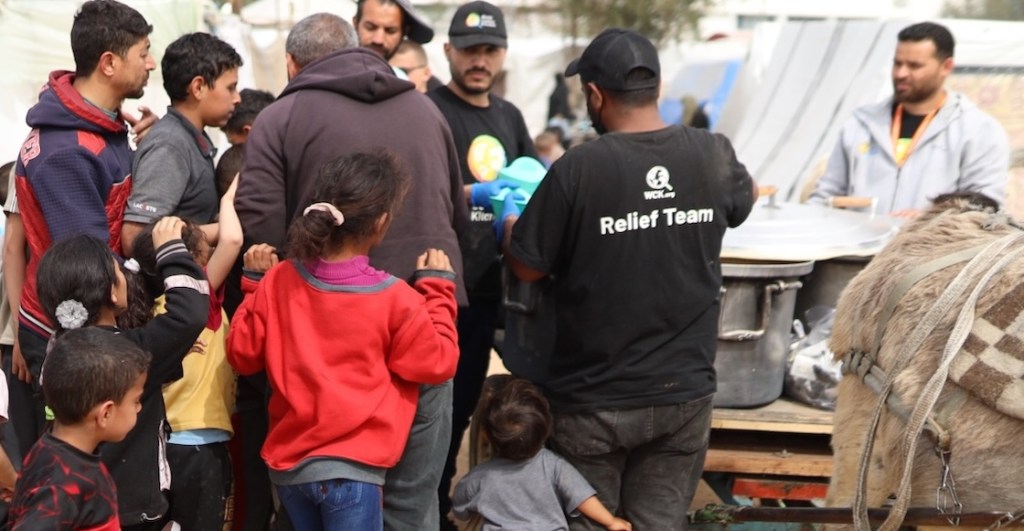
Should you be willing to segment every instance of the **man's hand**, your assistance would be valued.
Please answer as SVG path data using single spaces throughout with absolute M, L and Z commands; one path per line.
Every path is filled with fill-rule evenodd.
M 428 270 L 437 270 L 441 271 L 454 272 L 449 258 L 444 251 L 437 249 L 429 249 L 418 257 L 416 267 L 417 271 Z
M 250 247 L 243 256 L 243 265 L 244 269 L 255 273 L 264 273 L 272 268 L 280 262 L 275 248 L 267 244 L 258 244 Z
M 917 209 L 905 209 L 903 210 L 895 211 L 888 214 L 893 217 L 909 220 L 913 220 L 919 217 L 924 211 Z
M 510 191 L 504 199 L 502 211 L 500 215 L 496 215 L 492 225 L 492 227 L 495 233 L 499 246 L 503 245 L 506 226 L 506 219 L 513 216 L 517 217 L 522 213 L 516 201 L 525 199 L 518 191 Z
M 498 194 L 501 190 L 506 189 L 515 190 L 519 186 L 509 181 L 499 179 L 493 181 L 476 183 L 471 186 L 470 200 L 471 206 L 484 208 L 487 211 L 492 211 L 492 206 L 490 200 L 491 197 Z
M 137 118 L 132 114 L 122 111 L 122 115 L 130 126 L 133 132 L 133 139 L 137 146 L 148 133 L 151 128 L 159 119 L 147 106 L 140 106 L 138 110 L 141 116 Z

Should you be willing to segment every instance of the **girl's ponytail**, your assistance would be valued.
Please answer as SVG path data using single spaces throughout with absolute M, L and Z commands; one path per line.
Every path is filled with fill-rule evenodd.
M 343 156 L 326 163 L 320 168 L 312 195 L 312 203 L 306 207 L 301 216 L 296 217 L 288 231 L 287 253 L 289 257 L 303 261 L 310 261 L 336 251 L 349 240 L 357 241 L 376 236 L 380 231 L 380 221 L 384 215 L 393 218 L 408 189 L 410 178 L 404 164 L 395 154 L 385 149 L 376 149 L 366 152 L 358 152 Z
M 324 255 L 326 251 L 330 249 L 337 237 L 333 234 L 338 224 L 334 216 L 326 210 L 315 209 L 311 207 L 306 208 L 303 214 L 295 219 L 290 227 L 287 235 L 289 256 L 304 262 L 313 260 Z

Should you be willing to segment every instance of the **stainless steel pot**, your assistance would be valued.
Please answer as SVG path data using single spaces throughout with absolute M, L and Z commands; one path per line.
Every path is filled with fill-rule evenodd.
M 797 297 L 796 316 L 803 319 L 805 311 L 819 305 L 835 307 L 840 294 L 847 284 L 898 232 L 902 220 L 889 216 L 837 209 L 825 206 L 790 203 L 776 203 L 768 198 L 761 198 L 746 222 L 738 228 L 727 231 L 723 242 L 722 259 L 739 259 L 778 263 L 815 260 L 814 272 L 801 279 L 804 285 Z
M 840 295 L 847 285 L 870 261 L 872 257 L 860 256 L 847 256 L 824 260 L 816 261 L 813 271 L 801 279 L 804 285 L 798 292 L 794 316 L 802 320 L 807 324 L 805 315 L 808 310 L 817 306 L 836 307 Z
M 723 280 L 718 335 L 718 346 L 715 363 L 719 388 L 713 402 L 716 407 L 752 407 L 769 403 L 781 396 L 784 381 L 789 342 L 797 291 L 802 285 L 798 278 L 811 272 L 814 266 L 812 261 L 791 263 L 722 263 Z

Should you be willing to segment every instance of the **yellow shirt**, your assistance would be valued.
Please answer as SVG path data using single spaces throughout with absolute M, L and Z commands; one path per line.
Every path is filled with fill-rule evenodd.
M 226 359 L 226 339 L 229 327 L 226 313 L 222 310 L 221 326 L 216 330 L 205 328 L 182 364 L 184 377 L 163 387 L 167 418 L 173 431 L 205 429 L 218 429 L 233 434 L 230 416 L 235 408 L 236 376 Z M 164 298 L 157 299 L 155 313 L 164 313 Z

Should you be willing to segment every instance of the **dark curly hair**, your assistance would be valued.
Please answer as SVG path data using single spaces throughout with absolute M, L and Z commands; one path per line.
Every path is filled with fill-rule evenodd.
M 152 234 L 156 221 L 145 225 L 134 241 L 133 254 L 140 267 L 140 276 L 146 279 L 149 292 L 154 298 L 163 293 L 163 284 L 157 269 L 156 252 L 154 247 Z M 191 219 L 182 219 L 184 226 L 181 232 L 182 241 L 195 260 L 199 263 L 200 240 L 206 238 L 200 225 Z
M 497 456 L 512 460 L 522 460 L 531 458 L 541 450 L 552 431 L 552 417 L 548 402 L 539 389 L 529 381 L 519 378 L 512 378 L 492 395 L 483 410 L 482 427 Z
M 259 113 L 265 108 L 275 101 L 275 97 L 272 93 L 261 90 L 247 88 L 240 91 L 240 101 L 225 125 L 223 129 L 236 133 L 241 133 L 245 125 L 252 125 Z

